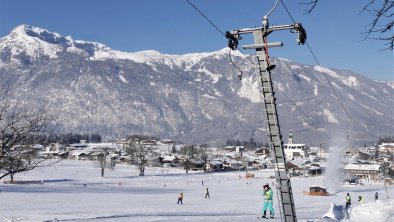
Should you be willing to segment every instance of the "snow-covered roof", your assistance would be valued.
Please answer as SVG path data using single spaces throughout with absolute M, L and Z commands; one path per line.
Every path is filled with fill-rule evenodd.
M 176 157 L 177 156 L 171 155 L 166 155 L 165 157 L 164 155 L 163 161 L 173 161 Z
M 233 164 L 241 163 L 241 162 L 233 159 L 229 159 L 231 160 L 227 161 L 228 163 Z
M 394 148 L 394 143 L 383 143 L 378 146 L 393 146 Z
M 254 158 L 256 159 L 263 160 L 267 158 L 269 156 L 267 155 L 261 155 L 257 157 Z
M 72 143 L 74 144 L 70 144 L 70 146 L 75 147 L 87 147 L 88 145 L 89 144 L 79 143 Z
M 73 156 L 78 156 L 84 154 L 85 154 L 85 155 L 89 153 L 89 152 L 77 150 L 76 151 L 72 151 L 71 154 Z
M 378 158 L 390 158 L 390 155 L 384 154 L 379 154 Z
M 216 160 L 212 161 L 211 160 L 210 164 L 215 165 L 222 165 L 223 163 L 223 162 Z
M 359 153 L 360 153 L 372 156 L 374 154 L 369 153 L 368 151 L 360 150 Z
M 307 169 L 312 170 L 317 170 L 322 168 L 315 166 L 311 166 Z
M 288 147 L 292 147 L 305 146 L 305 144 L 296 144 L 293 143 L 289 144 L 283 144 Z
M 325 189 L 327 189 L 327 188 L 321 185 L 313 185 L 309 187 L 317 187 Z
M 379 165 L 365 165 L 351 164 L 347 164 L 344 169 L 349 170 L 364 170 L 375 171 L 379 171 L 379 170 L 381 166 Z
M 43 145 L 39 144 L 35 144 L 33 147 L 33 149 L 42 149 L 45 147 Z
M 115 143 L 88 143 L 87 146 L 94 149 L 95 148 L 106 148 L 104 147 L 112 148 L 116 148 L 119 146 Z
M 113 154 L 109 154 L 108 157 L 111 158 L 118 157 L 119 155 L 120 154 L 111 153 Z

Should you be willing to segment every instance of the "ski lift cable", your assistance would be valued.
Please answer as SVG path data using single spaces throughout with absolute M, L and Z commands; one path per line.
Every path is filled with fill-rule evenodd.
M 273 82 L 271 83 L 280 91 L 299 111 L 301 113 L 307 118 L 312 126 L 318 131 L 319 129 L 319 127 L 314 124 L 314 123 L 308 115 L 303 112 L 303 111 L 300 107 L 296 105 L 296 103 L 285 94 L 280 88 L 280 87 Z M 265 45 L 266 59 L 269 67 L 271 65 L 269 57 L 268 48 L 267 42 L 268 42 L 266 35 L 264 38 Z M 334 145 L 339 146 L 326 134 L 325 134 L 327 137 Z
M 191 6 L 201 15 L 215 28 L 218 32 L 226 38 L 226 34 L 216 25 L 200 10 L 190 1 L 188 0 L 186 0 L 190 6 Z M 234 63 L 231 57 L 231 50 L 230 48 L 229 55 L 229 59 L 232 64 L 240 73 L 238 75 L 239 78 L 242 79 L 242 75 L 243 73 L 241 69 Z
M 339 148 L 338 144 L 326 133 L 322 132 L 319 131 L 320 126 L 319 128 L 313 121 L 312 118 L 303 111 L 285 92 L 281 89 L 280 88 L 275 82 L 272 82 L 272 83 L 276 88 L 277 90 L 283 94 L 286 99 L 290 101 L 290 103 L 294 105 L 299 112 L 304 116 L 306 117 L 306 121 L 311 125 L 313 126 L 315 130 L 319 133 L 321 133 L 326 136 L 329 141 L 334 145 L 338 146 Z M 256 66 L 254 67 L 257 67 L 257 64 L 255 63 L 252 64 Z M 247 59 L 252 62 L 248 57 Z M 267 55 L 268 57 L 268 52 Z
M 319 127 L 316 126 L 308 115 L 303 112 L 301 108 L 288 96 L 287 96 L 285 92 L 278 87 L 275 83 L 273 83 L 277 88 L 285 97 L 287 99 L 298 109 L 310 122 L 310 124 L 315 126 L 316 130 L 318 131 Z M 206 16 L 195 6 L 188 0 L 186 0 L 192 7 L 200 13 L 203 17 L 207 19 L 211 25 L 217 29 L 223 36 L 225 36 L 221 30 Z M 245 57 L 248 60 L 253 64 L 256 66 L 256 63 L 251 60 L 241 49 L 238 49 Z M 327 134 L 323 132 L 323 133 L 329 140 L 335 144 L 336 144 Z
M 189 4 L 190 5 L 210 23 L 218 32 L 225 37 L 226 37 L 223 31 L 222 31 L 206 16 L 205 16 L 203 12 L 196 7 L 193 3 L 188 0 L 186 0 Z
M 318 133 L 320 128 L 312 121 L 312 118 L 307 115 L 300 107 L 296 105 L 296 103 L 290 98 L 280 89 L 278 85 L 274 84 L 279 91 L 293 104 L 300 113 L 306 117 L 309 123 L 310 124 L 315 128 Z M 323 133 L 332 144 L 338 147 L 339 147 L 337 143 L 326 133 Z
M 336 91 L 332 85 L 332 84 L 328 78 L 327 74 L 324 72 L 323 71 L 323 69 L 316 57 L 312 50 L 307 42 L 306 43 L 306 44 L 309 50 L 315 59 L 320 69 L 320 71 L 323 72 L 324 76 L 328 83 L 329 83 L 330 87 L 333 91 L 335 96 L 339 102 L 342 108 L 346 114 L 348 118 L 351 122 L 353 127 L 356 131 L 358 135 L 362 140 L 365 143 L 363 144 L 367 144 L 365 140 L 362 136 L 359 129 L 357 128 L 353 119 L 350 115 L 348 111 L 345 107 L 342 101 Z
M 356 131 L 358 135 L 364 143 L 365 144 L 367 144 L 365 140 L 362 136 L 359 130 L 356 126 L 354 121 L 351 117 L 337 93 L 329 79 L 326 73 L 322 67 L 314 52 L 306 40 L 306 44 L 308 49 L 315 61 L 319 67 L 321 72 L 322 72 L 330 87 L 333 91 L 335 96 L 339 102 L 342 108 L 346 114 L 348 118 L 352 124 L 353 127 Z M 281 2 L 290 18 L 295 24 L 295 20 L 286 6 L 282 0 L 281 1 Z
M 318 130 L 320 128 L 316 126 L 315 125 L 310 117 L 304 112 L 302 110 L 290 97 L 286 95 L 286 93 L 282 90 L 281 90 L 277 84 L 273 83 L 277 88 L 285 97 L 287 99 L 300 111 L 302 115 L 303 115 L 310 121 L 309 124 L 314 125 L 317 131 L 318 132 L 323 134 L 332 142 L 336 145 L 336 144 L 331 137 L 327 134 Z M 214 28 L 220 32 L 220 34 L 226 37 L 224 33 L 205 15 L 194 5 L 188 0 L 186 0 L 190 5 L 206 19 Z M 248 60 L 255 66 L 257 66 L 257 64 L 250 59 L 241 49 L 237 48 L 245 57 Z M 282 4 L 284 3 L 281 0 Z

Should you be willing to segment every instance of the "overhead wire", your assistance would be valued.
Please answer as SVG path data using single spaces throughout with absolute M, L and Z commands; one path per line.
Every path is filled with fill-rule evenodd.
M 306 43 L 308 49 L 324 76 L 333 92 L 335 96 L 339 102 L 342 108 L 346 114 L 348 118 L 352 124 L 353 127 L 356 131 L 361 140 L 365 143 L 363 144 L 367 144 L 365 140 L 362 136 L 359 130 L 356 126 L 354 121 L 351 117 L 337 93 L 327 75 L 321 65 L 314 52 L 306 40 L 305 44 Z M 296 23 L 294 17 L 293 17 L 283 1 L 284 0 L 280 0 L 285 10 L 293 22 L 294 23 Z
M 208 17 L 204 15 L 205 14 L 201 12 L 193 3 L 188 0 L 186 0 L 191 6 L 205 18 L 219 33 L 225 37 L 225 36 L 224 32 L 219 29 L 218 26 L 215 25 Z
M 268 17 L 276 8 L 278 4 L 278 2 L 281 0 L 276 0 L 276 1 L 273 7 L 264 17 Z
M 276 87 L 284 96 L 287 99 L 299 110 L 301 114 L 305 116 L 309 122 L 310 125 L 314 126 L 317 131 L 318 132 L 324 134 L 333 144 L 338 146 L 332 138 L 327 134 L 319 131 L 319 127 L 314 124 L 311 117 L 310 117 L 304 112 L 302 110 L 290 97 L 286 95 L 286 93 L 282 90 L 281 90 L 279 86 L 273 82 L 272 82 Z M 216 25 L 200 10 L 192 3 L 188 0 L 184 0 L 186 1 L 201 15 L 223 36 L 226 37 L 224 33 L 219 29 L 217 25 Z M 240 49 L 238 49 L 245 57 L 248 60 L 254 65 L 257 66 L 257 64 L 253 61 Z M 238 68 L 240 67 L 235 66 L 231 58 L 230 61 L 236 68 L 242 72 L 243 71 Z M 275 9 L 279 1 L 277 1 L 273 9 Z M 271 10 L 268 14 L 272 13 Z M 282 4 L 284 3 L 280 0 Z M 293 17 L 292 20 L 294 21 Z M 230 53 L 229 56 L 231 56 Z M 289 15 L 292 17 L 290 14 Z
M 306 117 L 308 123 L 314 127 L 318 133 L 322 133 L 318 130 L 322 127 L 318 127 L 313 121 L 312 118 L 303 111 L 284 91 L 274 82 L 272 82 L 272 83 L 281 94 L 296 107 L 297 110 L 305 117 Z M 338 144 L 327 134 L 323 132 L 322 134 L 326 136 L 327 138 L 333 145 L 338 146 Z M 257 66 L 257 64 L 250 59 L 240 48 L 239 50 L 245 57 L 247 59 L 254 65 Z M 266 51 L 266 53 L 267 59 L 268 59 L 268 51 Z M 269 60 L 268 60 L 267 60 L 269 65 Z M 267 45 L 266 47 L 268 48 Z

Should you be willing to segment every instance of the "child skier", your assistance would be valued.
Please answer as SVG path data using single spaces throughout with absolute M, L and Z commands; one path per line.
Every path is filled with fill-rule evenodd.
M 267 208 L 269 209 L 270 213 L 270 218 L 274 218 L 273 200 L 273 194 L 272 189 L 268 186 L 270 185 L 266 184 L 263 186 L 264 190 L 263 194 L 264 198 L 263 214 L 262 218 L 266 218 L 266 212 Z
M 364 198 L 361 196 L 359 196 L 359 201 L 358 199 L 359 204 L 361 204 L 365 203 Z

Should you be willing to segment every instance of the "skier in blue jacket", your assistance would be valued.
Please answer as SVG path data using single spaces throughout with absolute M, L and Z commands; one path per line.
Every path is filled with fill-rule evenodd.
M 273 192 L 271 188 L 270 188 L 268 184 L 263 185 L 264 191 L 262 195 L 264 196 L 263 217 L 262 215 L 262 218 L 266 218 L 266 212 L 267 208 L 269 209 L 270 213 L 270 218 L 274 218 L 273 200 Z

